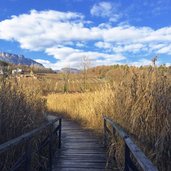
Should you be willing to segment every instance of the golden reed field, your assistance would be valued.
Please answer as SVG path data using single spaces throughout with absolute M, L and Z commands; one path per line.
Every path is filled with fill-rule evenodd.
M 77 121 L 81 123 L 84 127 L 88 127 L 100 135 L 102 135 L 103 125 L 102 115 L 107 115 L 124 128 L 132 137 L 150 159 L 158 166 L 159 170 L 167 171 L 171 170 L 171 88 L 171 68 L 164 67 L 136 67 L 118 66 L 116 67 L 101 67 L 89 70 L 86 79 L 80 74 L 71 75 L 67 75 L 53 74 L 36 75 L 36 78 L 1 78 L 0 89 L 0 132 L 1 130 L 0 139 L 1 143 L 2 143 L 34 128 L 42 124 L 45 120 L 45 115 L 49 112 L 53 112 L 53 114 L 65 116 Z M 111 145 L 109 148 L 109 158 L 114 154 L 118 162 L 118 167 L 122 168 L 122 155 L 121 155 L 123 148 L 121 140 L 117 139 L 118 140 L 112 140 Z M 4 161 L 3 167 L 4 171 L 7 168 Z M 5 161 L 9 160 L 7 156 L 4 160 Z
M 107 115 L 122 126 L 127 131 L 128 131 L 148 156 L 161 170 L 171 170 L 171 148 L 170 144 L 171 140 L 171 82 L 170 75 L 168 72 L 154 68 L 138 69 L 140 68 L 119 68 L 113 72 L 115 79 L 111 80 L 107 83 L 99 90 L 90 92 L 67 94 L 56 94 L 52 93 L 47 96 L 47 105 L 49 110 L 68 116 L 75 120 L 81 121 L 83 125 L 92 129 L 98 132 L 102 132 L 103 123 L 102 122 L 102 115 Z M 111 148 L 117 144 L 115 154 L 118 159 L 118 162 L 121 161 L 121 154 L 122 148 L 119 141 L 111 143 Z
M 42 99 L 39 93 L 34 90 L 19 84 L 17 80 L 13 79 L 5 79 L 1 78 L 0 87 L 0 143 L 3 143 L 18 136 L 31 130 L 39 126 L 40 126 L 40 124 L 44 122 L 44 114 L 46 105 L 45 104 L 45 100 Z M 10 166 L 13 162 L 13 159 L 17 159 L 19 155 L 23 150 L 24 152 L 24 146 L 25 145 L 21 144 L 20 145 L 6 153 L 2 156 L 1 154 L 0 159 L 0 170 L 5 171 L 9 170 Z

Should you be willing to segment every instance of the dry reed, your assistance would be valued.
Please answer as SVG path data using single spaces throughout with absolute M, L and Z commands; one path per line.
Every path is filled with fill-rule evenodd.
M 18 82 L 17 80 L 13 80 L 6 78 L 1 78 L 0 87 L 0 143 L 2 143 L 9 140 L 21 135 L 39 126 L 45 121 L 44 113 L 46 108 L 45 105 L 45 100 L 43 100 L 38 92 L 33 89 L 31 90 L 25 87 L 21 87 Z M 0 156 L 1 159 L 0 164 L 0 170 L 4 171 L 9 170 L 10 167 L 13 162 L 16 161 L 18 155 L 23 153 L 24 145 L 25 144 L 19 144 L 19 146 L 17 146 L 13 149 L 6 153 Z M 32 143 L 34 143 L 36 147 L 36 144 L 37 140 Z
M 123 79 L 115 80 L 110 80 L 111 84 L 107 84 L 99 91 L 70 94 L 52 94 L 47 96 L 48 107 L 51 111 L 65 114 L 76 120 L 81 120 L 83 124 L 96 130 L 102 130 L 102 114 L 105 114 L 109 116 L 127 130 L 132 136 L 138 144 L 153 162 L 157 165 L 160 170 L 171 170 L 171 149 L 170 145 L 171 139 L 171 88 L 170 75 L 166 72 L 157 68 L 138 68 L 134 67 L 128 68 L 123 69 L 122 73 L 117 73 Z M 121 151 L 121 147 L 117 148 L 115 154 L 118 161 L 122 159 Z M 120 167 L 122 167 L 120 162 Z

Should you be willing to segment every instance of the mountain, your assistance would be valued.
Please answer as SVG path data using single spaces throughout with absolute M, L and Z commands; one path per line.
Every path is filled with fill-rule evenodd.
M 31 59 L 27 58 L 26 59 L 23 55 L 19 55 L 3 52 L 1 52 L 0 55 L 0 61 L 2 61 L 13 64 L 18 65 L 23 65 L 32 66 L 40 68 L 44 68 L 45 67 L 41 64 Z
M 73 68 L 63 68 L 59 71 L 57 72 L 66 73 L 80 73 L 80 70 Z

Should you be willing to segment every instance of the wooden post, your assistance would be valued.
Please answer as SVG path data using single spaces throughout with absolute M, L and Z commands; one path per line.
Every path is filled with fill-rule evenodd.
M 27 140 L 29 141 L 26 141 L 26 149 L 25 156 L 26 154 L 25 158 L 26 156 L 25 165 L 25 171 L 30 171 L 31 169 L 31 140 Z
M 113 127 L 112 126 L 112 130 L 113 138 L 115 136 L 116 132 L 115 128 Z
M 51 126 L 50 129 L 49 142 L 49 171 L 52 171 L 52 142 L 53 130 L 53 126 Z
M 62 124 L 62 119 L 60 117 L 59 122 L 59 129 L 58 142 L 59 140 L 58 145 L 59 150 L 61 147 L 61 138 Z
M 125 144 L 125 154 L 124 155 L 125 159 L 124 163 L 125 161 L 124 166 L 124 171 L 129 171 L 129 167 L 130 157 L 130 151 L 126 143 Z
M 106 119 L 104 117 L 104 146 L 108 145 L 107 144 L 107 140 L 106 127 L 107 127 L 106 124 Z

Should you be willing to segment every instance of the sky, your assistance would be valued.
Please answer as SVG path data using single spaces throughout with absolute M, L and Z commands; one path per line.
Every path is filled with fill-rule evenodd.
M 106 1 L 94 0 L 12 0 L 0 0 L 0 52 L 6 52 L 23 55 L 36 61 L 41 63 L 46 67 L 56 70 L 67 67 L 81 68 L 85 58 L 88 59 L 91 66 L 106 65 L 123 64 L 139 66 L 151 64 L 151 60 L 154 56 L 158 55 L 158 65 L 164 64 L 167 66 L 171 66 L 171 0 L 108 0 Z

